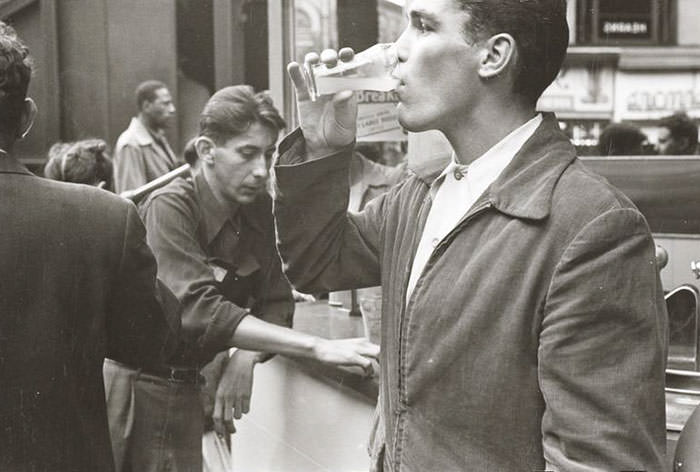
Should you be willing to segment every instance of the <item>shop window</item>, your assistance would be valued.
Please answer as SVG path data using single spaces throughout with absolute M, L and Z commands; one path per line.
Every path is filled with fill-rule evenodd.
M 668 44 L 670 40 L 671 0 L 579 0 L 578 5 L 577 44 L 608 45 L 641 45 Z

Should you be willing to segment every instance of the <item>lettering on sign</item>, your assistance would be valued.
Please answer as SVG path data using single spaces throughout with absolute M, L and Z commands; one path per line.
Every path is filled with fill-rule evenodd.
M 625 34 L 626 35 L 645 35 L 649 33 L 649 26 L 646 22 L 632 21 L 604 21 L 602 27 L 602 32 L 607 35 Z
M 406 136 L 398 122 L 398 118 L 396 108 L 398 101 L 398 95 L 393 91 L 386 92 L 378 91 L 357 91 L 358 103 L 357 135 L 358 141 L 401 141 L 406 139 Z
M 362 104 L 365 103 L 392 103 L 396 104 L 399 101 L 397 93 L 394 91 L 383 92 L 381 91 L 361 91 L 357 92 L 358 103 Z
M 685 110 L 700 109 L 700 90 L 671 90 L 667 91 L 636 91 L 627 96 L 627 109 L 630 111 L 642 112 L 651 111 L 666 111 L 670 112 L 681 109 Z

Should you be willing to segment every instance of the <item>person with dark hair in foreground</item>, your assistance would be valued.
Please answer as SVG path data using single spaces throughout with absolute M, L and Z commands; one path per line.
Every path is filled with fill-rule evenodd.
M 357 100 L 349 90 L 311 101 L 300 64 L 291 63 L 288 68 L 296 93 L 301 127 L 281 141 L 275 167 L 275 214 L 279 247 L 290 282 L 301 291 L 310 293 L 382 284 L 383 290 L 379 422 L 372 449 L 374 469 L 389 471 L 575 471 L 664 470 L 665 436 L 664 376 L 667 324 L 663 293 L 654 260 L 655 247 L 644 217 L 624 195 L 578 161 L 575 150 L 552 114 L 535 112 L 537 98 L 554 79 L 565 56 L 569 38 L 564 0 L 414 0 L 407 2 L 409 24 L 397 40 L 398 117 L 407 131 L 441 130 L 454 148 L 453 161 L 433 174 L 417 168 L 411 177 L 370 203 L 359 213 L 347 212 L 348 174 L 356 133 Z M 325 53 L 327 66 L 338 57 Z
M 160 292 L 156 290 L 156 267 L 154 258 L 145 241 L 145 229 L 133 204 L 117 196 L 91 186 L 70 184 L 34 177 L 13 155 L 13 144 L 28 132 L 36 112 L 34 102 L 26 96 L 31 74 L 28 51 L 10 27 L 0 22 L 0 217 L 3 229 L 0 233 L 0 421 L 0 471 L 62 471 L 81 472 L 110 471 L 114 469 L 105 407 L 102 366 L 105 355 L 135 365 L 152 366 L 162 362 L 174 352 L 179 318 L 173 318 L 170 325 L 159 304 Z M 72 166 L 72 156 L 62 171 L 71 172 L 80 168 Z M 65 152 L 66 148 L 56 147 L 55 152 Z
M 134 373 L 134 366 L 111 362 L 109 376 L 116 381 L 134 376 L 132 400 L 117 392 L 108 399 L 108 405 L 122 405 L 122 414 L 109 419 L 117 424 L 130 415 L 132 420 L 121 434 L 112 436 L 116 448 L 125 453 L 121 456 L 123 470 L 146 472 L 166 470 L 202 471 L 202 440 L 206 417 L 210 417 L 217 432 L 223 435 L 233 433 L 233 420 L 248 412 L 255 365 L 267 359 L 274 352 L 308 357 L 334 364 L 356 365 L 371 370 L 370 359 L 378 355 L 378 347 L 363 339 L 329 341 L 290 330 L 294 307 L 290 286 L 283 274 L 275 247 L 271 200 L 267 193 L 268 169 L 278 134 L 285 124 L 267 95 L 254 93 L 250 86 L 235 86 L 221 89 L 209 99 L 200 117 L 200 132 L 193 145 L 198 157 L 192 178 L 178 178 L 149 196 L 139 209 L 148 230 L 147 239 L 158 261 L 158 276 L 175 294 L 181 305 L 182 332 L 188 348 L 158 368 Z M 201 397 L 204 392 L 211 398 L 209 411 L 203 411 Z M 207 382 L 204 386 L 199 370 L 215 356 L 203 372 Z M 229 356 L 229 347 L 239 348 Z
M 115 189 L 117 193 L 135 189 L 173 170 L 180 165 L 167 140 L 165 132 L 175 115 L 175 108 L 170 92 L 164 83 L 153 79 L 140 83 L 135 92 L 138 115 L 132 118 L 129 126 L 118 138 L 114 152 L 114 167 Z
M 660 120 L 658 124 L 661 128 L 658 138 L 657 149 L 658 153 L 662 155 L 695 155 L 698 143 L 698 125 L 684 112 L 677 112 Z

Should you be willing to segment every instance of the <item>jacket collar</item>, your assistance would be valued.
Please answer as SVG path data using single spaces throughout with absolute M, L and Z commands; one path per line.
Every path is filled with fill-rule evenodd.
M 557 120 L 553 113 L 542 113 L 543 119 L 536 131 L 525 143 L 512 160 L 479 200 L 489 200 L 496 209 L 508 215 L 519 218 L 538 220 L 544 219 L 549 215 L 552 195 L 556 184 L 563 172 L 576 158 L 575 148 L 560 130 Z M 449 155 L 442 155 L 421 163 L 412 169 L 416 176 L 428 185 L 438 178 L 451 159 Z
M 23 175 L 34 176 L 25 166 L 15 159 L 5 154 L 0 154 L 0 173 L 7 174 L 19 174 Z
M 130 132 L 132 133 L 137 143 L 141 146 L 147 146 L 154 145 L 155 143 L 152 133 L 148 130 L 139 117 L 132 117 L 129 127 Z
M 226 223 L 230 222 L 235 228 L 234 217 L 239 214 L 245 222 L 244 224 L 248 225 L 260 233 L 264 233 L 256 216 L 258 212 L 256 203 L 262 199 L 260 197 L 253 203 L 245 205 L 238 205 L 234 208 L 229 208 L 216 199 L 208 183 L 204 177 L 202 171 L 194 173 L 194 187 L 201 211 L 201 216 L 204 226 L 207 244 L 211 244 Z
M 549 216 L 554 189 L 559 179 L 566 169 L 576 158 L 576 150 L 566 135 L 561 132 L 556 118 L 553 113 L 543 113 L 543 121 L 533 135 L 522 147 L 494 183 L 487 189 L 486 193 L 496 209 L 513 217 L 537 220 L 542 220 Z

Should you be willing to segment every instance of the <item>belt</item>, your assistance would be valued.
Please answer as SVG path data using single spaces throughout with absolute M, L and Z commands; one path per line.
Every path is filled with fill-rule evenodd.
M 171 382 L 187 384 L 204 384 L 204 379 L 198 370 L 193 368 L 164 367 L 155 369 L 150 368 L 141 370 L 141 373 L 161 378 Z

